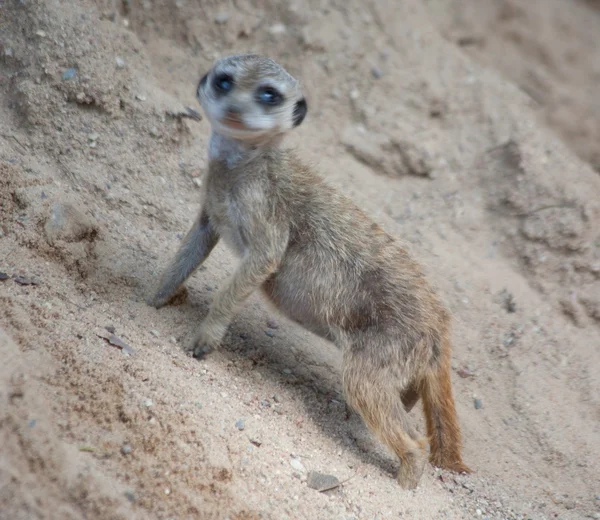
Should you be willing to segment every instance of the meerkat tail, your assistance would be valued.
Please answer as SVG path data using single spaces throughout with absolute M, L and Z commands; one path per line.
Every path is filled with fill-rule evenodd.
M 430 369 L 421 383 L 421 396 L 423 400 L 425 418 L 430 445 L 430 462 L 435 466 L 454 471 L 470 473 L 470 468 L 462 461 L 461 452 L 462 446 L 461 433 L 457 417 L 451 382 L 450 339 L 443 338 L 441 362 L 435 369 Z

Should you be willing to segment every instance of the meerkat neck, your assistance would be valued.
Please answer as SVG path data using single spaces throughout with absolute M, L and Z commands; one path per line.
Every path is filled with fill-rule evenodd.
M 221 160 L 225 162 L 230 169 L 238 164 L 252 159 L 260 155 L 267 148 L 278 148 L 281 142 L 282 138 L 271 138 L 268 142 L 256 141 L 246 141 L 235 139 L 212 130 L 209 144 L 209 161 Z

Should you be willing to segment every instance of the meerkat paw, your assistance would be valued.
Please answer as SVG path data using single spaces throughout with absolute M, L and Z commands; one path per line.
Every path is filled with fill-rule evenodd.
M 228 327 L 220 323 L 206 321 L 201 324 L 200 329 L 188 346 L 187 350 L 191 352 L 196 359 L 201 359 L 219 347 Z
M 185 302 L 188 296 L 188 292 L 185 286 L 180 286 L 174 293 L 165 295 L 165 294 L 159 291 L 153 296 L 147 300 L 147 304 L 157 309 L 160 309 L 168 304 L 173 305 L 179 305 Z
M 416 454 L 412 454 L 401 460 L 401 465 L 397 477 L 398 482 L 402 488 L 409 490 L 410 489 L 416 489 L 423 473 L 427 458 L 423 456 L 416 456 Z

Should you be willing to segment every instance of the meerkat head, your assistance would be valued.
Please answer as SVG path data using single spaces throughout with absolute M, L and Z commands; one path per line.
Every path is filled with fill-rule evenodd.
M 197 97 L 214 130 L 219 134 L 240 140 L 251 141 L 263 141 L 278 136 L 301 124 L 307 112 L 307 105 L 298 81 L 273 60 L 259 55 L 248 54 L 225 57 L 216 61 L 210 71 L 200 80 L 197 90 Z

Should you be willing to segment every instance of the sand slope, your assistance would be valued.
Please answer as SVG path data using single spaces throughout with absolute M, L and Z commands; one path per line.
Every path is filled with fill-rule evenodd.
M 104 1 L 5 1 L 0 7 L 0 268 L 9 278 L 0 282 L 0 403 L 0 518 L 187 518 L 272 519 L 600 518 L 600 339 L 600 178 L 593 167 L 599 157 L 597 96 L 598 62 L 587 55 L 599 45 L 600 14 L 594 2 L 552 2 L 554 13 L 565 12 L 563 29 L 535 15 L 541 1 L 518 11 L 516 2 L 495 1 L 473 11 L 468 1 L 391 2 L 198 2 L 190 0 Z M 339 381 L 340 354 L 328 344 L 286 321 L 256 295 L 234 321 L 222 350 L 201 363 L 186 356 L 181 346 L 205 313 L 213 293 L 236 264 L 230 252 L 220 245 L 188 284 L 188 300 L 156 312 L 143 301 L 198 211 L 198 192 L 206 166 L 207 123 L 176 116 L 187 106 L 197 109 L 193 87 L 216 56 L 248 50 L 269 54 L 303 80 L 308 93 L 309 116 L 288 142 L 395 236 L 400 237 L 424 265 L 455 316 L 454 385 L 465 442 L 465 460 L 477 473 L 459 477 L 428 466 L 419 489 L 404 492 L 393 479 L 398 463 L 376 443 L 356 416 L 346 417 Z M 322 494 L 306 486 L 306 471 L 328 472 L 348 482 Z M 529 70 L 537 70 L 547 97 L 532 94 Z M 582 60 L 568 67 L 562 57 L 568 48 Z M 113 333 L 128 346 L 123 350 L 107 341 Z M 568 92 L 573 110 L 564 111 L 561 92 Z M 487 44 L 456 41 L 473 35 Z M 419 406 L 410 415 L 423 428 Z M 540 31 L 528 31 L 526 20 L 534 20 Z M 501 44 L 510 30 L 511 52 Z

